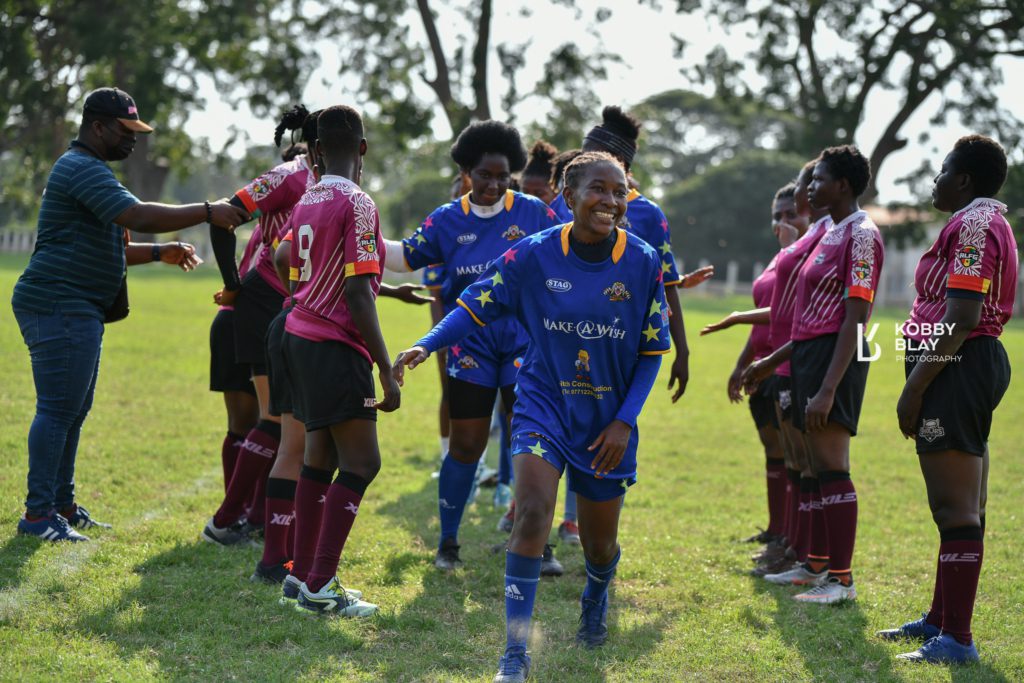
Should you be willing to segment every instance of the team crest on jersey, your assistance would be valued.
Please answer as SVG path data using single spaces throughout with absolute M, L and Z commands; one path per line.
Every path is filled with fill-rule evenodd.
M 589 354 L 586 350 L 579 350 L 577 358 L 574 363 L 575 371 L 575 379 L 579 381 L 583 381 L 590 382 L 590 374 Z
M 974 270 L 980 260 L 980 251 L 975 245 L 964 245 L 957 253 L 957 260 L 961 267 L 967 271 Z
M 624 283 L 617 281 L 603 291 L 604 295 L 608 296 L 610 301 L 615 302 L 626 301 L 630 299 L 631 295 Z
M 938 418 L 932 419 L 925 418 L 919 431 L 919 436 L 930 443 L 941 437 L 945 436 L 945 431 Z
M 376 238 L 374 233 L 370 232 L 360 236 L 358 240 L 358 248 L 359 250 L 369 254 L 373 254 L 377 251 Z
M 853 265 L 852 272 L 856 282 L 861 282 L 868 281 L 871 273 L 871 264 L 865 259 L 857 259 Z
M 501 236 L 508 241 L 516 241 L 526 236 L 526 233 L 518 226 L 513 224 L 508 229 L 503 232 Z
M 824 262 L 826 258 L 826 254 L 823 252 L 819 252 L 814 261 L 814 265 L 820 265 Z
M 460 356 L 458 360 L 458 365 L 463 369 L 474 369 L 479 368 L 479 365 L 472 356 L 465 354 Z

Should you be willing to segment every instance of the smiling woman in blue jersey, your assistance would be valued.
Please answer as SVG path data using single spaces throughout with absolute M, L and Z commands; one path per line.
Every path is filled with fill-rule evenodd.
M 523 170 L 528 158 L 519 133 L 513 126 L 497 121 L 475 122 L 462 131 L 451 149 L 451 157 L 469 179 L 471 191 L 433 211 L 413 235 L 400 242 L 387 241 L 385 268 L 400 272 L 443 264 L 449 281 L 442 295 L 446 315 L 457 307 L 457 296 L 509 248 L 517 248 L 522 239 L 555 224 L 555 213 L 541 200 L 509 190 L 513 173 Z M 440 539 L 434 565 L 442 570 L 454 570 L 462 565 L 457 538 L 461 520 L 489 434 L 491 416 L 499 390 L 508 413 L 514 400 L 513 386 L 528 343 L 520 324 L 511 318 L 475 332 L 448 349 L 449 403 L 451 426 L 449 451 L 442 464 L 439 479 Z
M 661 260 L 653 246 L 617 227 L 625 212 L 629 190 L 622 165 L 607 153 L 586 153 L 566 167 L 564 195 L 574 214 L 573 222 L 537 233 L 503 253 L 457 300 L 458 307 L 418 343 L 395 359 L 395 377 L 402 382 L 405 367 L 413 368 L 437 350 L 509 320 L 520 322 L 530 342 L 518 376 L 512 428 L 517 511 L 506 557 L 505 591 L 507 642 L 495 682 L 524 681 L 530 665 L 526 647 L 544 546 L 550 530 L 559 480 L 564 471 L 578 498 L 579 525 L 588 578 L 581 600 L 582 615 L 577 639 L 587 647 L 598 647 L 607 639 L 608 588 L 621 555 L 616 534 L 624 490 L 636 481 L 637 418 L 655 380 L 662 356 L 670 349 Z
M 684 394 L 688 381 L 688 349 L 677 287 L 691 288 L 701 284 L 714 274 L 714 266 L 707 266 L 681 276 L 672 251 L 671 234 L 666 216 L 658 205 L 639 192 L 630 174 L 631 166 L 637 153 L 641 122 L 635 117 L 616 106 L 606 106 L 602 112 L 602 123 L 595 126 L 585 135 L 582 152 L 605 152 L 616 158 L 625 170 L 630 188 L 626 197 L 627 209 L 619 226 L 644 240 L 659 252 L 670 317 L 670 334 L 676 353 L 671 369 L 668 389 L 673 390 L 672 401 L 677 402 Z M 559 194 L 551 203 L 552 208 L 563 222 L 572 220 L 572 212 L 563 193 Z

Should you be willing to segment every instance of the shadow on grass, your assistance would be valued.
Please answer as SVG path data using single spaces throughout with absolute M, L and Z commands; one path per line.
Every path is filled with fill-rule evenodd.
M 17 535 L 7 540 L 0 549 L 0 590 L 15 589 L 20 585 L 22 569 L 46 541 L 37 537 Z
M 866 633 L 868 621 L 856 601 L 832 605 L 800 604 L 791 597 L 800 591 L 795 588 L 775 587 L 762 580 L 752 579 L 756 593 L 774 598 L 777 607 L 774 617 L 776 629 L 785 641 L 793 646 L 800 655 L 813 680 L 825 680 L 835 678 L 837 671 L 863 671 L 863 680 L 902 680 L 908 668 L 929 666 L 895 660 L 890 648 L 885 642 Z M 949 675 L 954 682 L 985 681 L 1007 682 L 1006 677 L 983 661 L 975 665 L 948 667 Z M 765 627 L 751 613 L 745 616 L 749 624 L 757 630 Z M 901 651 L 912 651 L 919 645 L 908 641 Z
M 476 509 L 468 508 L 459 534 L 465 568 L 447 574 L 432 567 L 437 540 L 437 482 L 424 476 L 424 485 L 383 505 L 377 510 L 410 535 L 419 551 L 402 552 L 389 558 L 381 582 L 392 585 L 407 584 L 413 574 L 420 588 L 415 597 L 393 613 L 378 619 L 388 643 L 401 650 L 421 651 L 428 647 L 427 669 L 410 670 L 397 659 L 382 664 L 380 672 L 385 679 L 449 680 L 455 676 L 492 677 L 504 646 L 504 553 L 500 551 L 507 536 L 494 528 L 500 513 L 491 508 L 486 490 L 480 492 Z M 537 680 L 604 680 L 617 663 L 640 660 L 654 650 L 679 614 L 674 611 L 660 611 L 654 618 L 641 607 L 618 598 L 613 583 L 609 616 L 610 639 L 604 648 L 593 652 L 582 649 L 574 642 L 579 616 L 579 596 L 586 581 L 581 550 L 562 548 L 559 555 L 567 570 L 560 579 L 543 578 L 538 590 L 530 648 Z M 633 608 L 645 619 L 628 627 L 619 627 L 619 612 Z

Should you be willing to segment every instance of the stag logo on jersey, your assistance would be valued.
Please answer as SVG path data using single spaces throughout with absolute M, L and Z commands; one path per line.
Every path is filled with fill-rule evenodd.
M 932 419 L 925 418 L 919 431 L 919 436 L 930 443 L 941 437 L 945 436 L 945 431 L 938 418 Z
M 617 281 L 603 291 L 604 295 L 609 297 L 610 301 L 615 302 L 628 301 L 631 297 L 631 295 L 624 283 Z
M 463 369 L 474 369 L 479 368 L 479 365 L 472 356 L 465 354 L 459 357 L 458 362 L 459 366 Z
M 970 270 L 974 269 L 980 260 L 980 251 L 975 245 L 964 245 L 957 253 L 957 260 L 962 267 L 966 270 Z
M 501 236 L 509 242 L 516 241 L 526 236 L 526 233 L 518 226 L 513 224 L 508 229 L 503 232 Z
M 463 233 L 457 237 L 457 243 L 461 245 L 468 245 L 474 243 L 477 239 L 477 235 L 474 233 Z
M 546 280 L 546 286 L 551 292 L 562 293 L 570 291 L 573 286 L 571 282 L 567 280 L 558 278 L 550 278 Z

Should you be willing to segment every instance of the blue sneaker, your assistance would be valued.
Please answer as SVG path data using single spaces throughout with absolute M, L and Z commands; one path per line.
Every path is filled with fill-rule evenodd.
M 581 608 L 580 625 L 576 637 L 577 642 L 589 649 L 597 648 L 603 645 L 608 637 L 608 631 L 606 623 L 606 618 L 608 606 L 608 597 L 606 593 L 600 602 L 581 596 Z
M 510 648 L 499 660 L 498 671 L 493 680 L 493 683 L 520 683 L 527 680 L 529 676 L 531 661 L 529 656 L 524 649 L 518 648 Z
M 18 522 L 17 529 L 19 534 L 35 536 L 45 540 L 55 542 L 62 541 L 81 542 L 90 540 L 88 537 L 72 529 L 64 517 L 54 511 L 46 517 L 35 521 L 30 521 L 23 517 Z
M 883 639 L 892 641 L 901 640 L 914 640 L 927 641 L 940 635 L 942 629 L 926 622 L 927 613 L 924 613 L 920 619 L 904 624 L 898 628 L 879 631 L 876 635 Z
M 978 651 L 973 641 L 968 645 L 960 644 L 951 634 L 943 633 L 925 642 L 917 651 L 897 655 L 898 659 L 913 662 L 941 664 L 962 664 L 980 661 Z
M 99 522 L 93 519 L 87 509 L 79 505 L 75 504 L 73 513 L 69 515 L 63 515 L 71 527 L 77 529 L 82 529 L 99 528 L 108 529 L 113 528 L 111 524 Z

